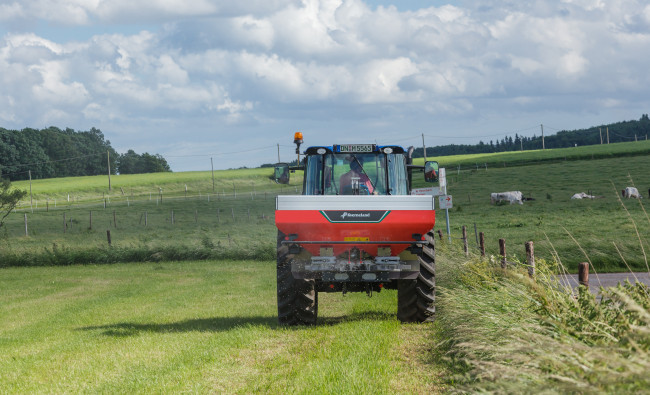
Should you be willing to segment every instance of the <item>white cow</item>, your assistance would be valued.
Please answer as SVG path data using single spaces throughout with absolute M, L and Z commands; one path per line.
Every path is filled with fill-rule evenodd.
M 587 193 L 582 192 L 581 193 L 577 193 L 572 196 L 571 199 L 592 199 L 596 198 L 596 196 L 585 194 Z
M 516 203 L 523 204 L 523 194 L 519 191 L 510 191 L 506 192 L 496 193 L 491 193 L 491 204 L 495 204 L 501 201 L 507 201 L 511 204 Z
M 630 198 L 636 198 L 641 199 L 641 195 L 636 187 L 626 187 L 622 192 L 623 197 Z

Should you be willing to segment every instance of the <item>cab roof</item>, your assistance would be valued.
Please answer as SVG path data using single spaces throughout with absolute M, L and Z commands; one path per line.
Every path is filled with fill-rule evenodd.
M 305 151 L 305 155 L 313 155 L 331 153 L 344 153 L 353 154 L 376 153 L 393 153 L 400 154 L 406 152 L 403 147 L 395 145 L 360 144 L 337 144 L 330 146 L 314 146 L 308 147 Z

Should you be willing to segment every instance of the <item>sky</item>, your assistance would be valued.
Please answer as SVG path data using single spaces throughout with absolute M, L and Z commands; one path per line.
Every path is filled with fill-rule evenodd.
M 416 145 L 471 144 L 518 135 L 540 135 L 542 124 L 546 134 L 639 118 L 650 111 L 650 5 L 640 0 L 486 0 L 482 1 L 406 0 L 194 0 L 0 0 L 0 127 L 11 129 L 58 127 L 79 130 L 100 129 L 118 152 L 159 153 L 166 158 L 174 171 L 209 170 L 212 157 L 215 169 L 250 167 L 294 159 L 293 133 L 303 132 L 306 146 L 357 143 Z

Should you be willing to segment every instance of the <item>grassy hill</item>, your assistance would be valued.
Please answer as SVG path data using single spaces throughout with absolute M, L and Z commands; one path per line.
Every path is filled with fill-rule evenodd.
M 529 165 L 552 162 L 582 160 L 602 159 L 620 157 L 647 155 L 650 154 L 650 141 L 644 140 L 636 142 L 616 143 L 610 144 L 583 146 L 568 148 L 549 149 L 543 150 L 515 151 L 491 153 L 429 157 L 428 160 L 437 160 L 442 167 L 455 168 L 459 166 L 463 169 L 493 167 L 503 167 Z M 422 163 L 424 159 L 418 158 L 415 163 Z

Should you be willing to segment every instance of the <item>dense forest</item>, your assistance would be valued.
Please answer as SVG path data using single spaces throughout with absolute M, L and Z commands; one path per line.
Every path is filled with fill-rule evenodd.
M 650 132 L 650 120 L 647 114 L 643 114 L 638 121 L 625 121 L 607 125 L 594 126 L 590 128 L 570 131 L 563 130 L 551 135 L 545 135 L 543 143 L 545 148 L 562 148 L 578 146 L 601 144 L 601 139 L 606 144 L 609 135 L 609 143 L 626 142 L 645 139 Z M 505 137 L 500 140 L 485 142 L 481 141 L 474 145 L 461 145 L 455 144 L 427 147 L 427 157 L 464 154 L 489 153 L 498 152 L 543 149 L 541 131 L 539 136 L 526 137 L 517 135 Z M 423 148 L 415 148 L 414 157 L 423 157 Z
M 0 128 L 0 177 L 12 180 L 24 180 L 30 177 L 34 179 L 45 178 L 108 174 L 109 164 L 111 174 L 127 174 L 172 171 L 163 156 L 145 153 L 140 155 L 131 150 L 124 154 L 118 154 L 111 146 L 99 129 L 93 128 L 88 131 L 78 131 L 68 128 L 64 130 L 54 127 L 39 130 L 28 128 L 19 131 Z

